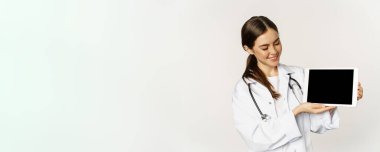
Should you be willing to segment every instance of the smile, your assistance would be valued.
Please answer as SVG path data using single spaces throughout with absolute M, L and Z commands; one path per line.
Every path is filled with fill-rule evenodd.
M 277 60 L 278 58 L 278 56 L 274 56 L 276 57 L 267 58 L 270 60 Z

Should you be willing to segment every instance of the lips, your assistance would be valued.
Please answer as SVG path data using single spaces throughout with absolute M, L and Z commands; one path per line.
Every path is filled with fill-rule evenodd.
M 278 58 L 278 56 L 274 56 L 274 57 L 267 58 L 270 60 L 276 61 Z

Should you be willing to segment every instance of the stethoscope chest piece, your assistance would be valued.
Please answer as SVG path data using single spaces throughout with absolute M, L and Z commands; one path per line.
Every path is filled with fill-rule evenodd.
M 272 118 L 268 115 L 266 114 L 262 114 L 264 115 L 261 115 L 262 120 L 266 122 L 270 120 Z

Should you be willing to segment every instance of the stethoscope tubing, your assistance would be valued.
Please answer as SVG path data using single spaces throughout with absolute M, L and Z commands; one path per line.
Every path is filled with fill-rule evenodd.
M 252 83 L 248 83 L 244 80 L 244 76 L 243 79 L 248 86 L 249 92 L 253 102 L 254 102 L 256 108 L 260 114 L 261 115 L 261 119 L 265 121 L 269 120 L 270 118 L 270 116 L 266 114 L 263 114 L 263 113 L 257 103 L 252 93 L 251 87 L 250 84 Z M 290 89 L 291 89 L 293 93 L 296 97 L 298 101 L 297 95 L 295 94 L 293 86 L 291 84 L 291 80 L 292 82 L 293 80 L 300 89 L 302 95 L 303 93 L 302 88 L 298 81 L 291 77 L 291 74 L 287 74 L 289 75 L 289 80 L 288 84 Z

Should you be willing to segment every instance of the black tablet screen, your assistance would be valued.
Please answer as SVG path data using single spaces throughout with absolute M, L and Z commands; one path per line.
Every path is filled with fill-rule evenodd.
M 324 70 L 318 69 L 310 69 L 309 74 L 308 88 L 308 92 L 307 101 L 314 103 L 337 104 L 352 104 L 353 86 L 354 70 L 348 69 L 322 69 Z

